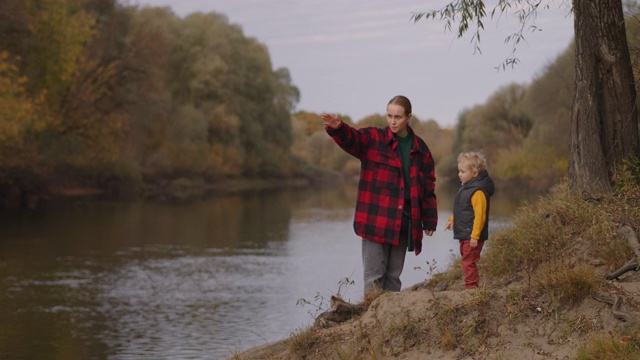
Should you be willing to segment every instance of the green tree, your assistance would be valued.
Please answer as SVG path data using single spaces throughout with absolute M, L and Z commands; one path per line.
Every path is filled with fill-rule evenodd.
M 266 48 L 255 40 L 244 36 L 240 27 L 230 24 L 225 15 L 196 13 L 181 19 L 165 8 L 145 8 L 134 12 L 134 30 L 140 34 L 154 34 L 166 50 L 166 64 L 153 67 L 159 75 L 153 75 L 165 95 L 158 93 L 158 99 L 167 98 L 158 108 L 165 110 L 146 126 L 153 141 L 148 141 L 143 159 L 145 171 L 150 176 L 204 176 L 210 178 L 247 175 L 281 176 L 293 171 L 294 166 L 290 150 L 293 141 L 290 116 L 299 98 L 299 90 L 293 85 L 287 68 L 273 70 Z M 139 134 L 145 134 L 145 126 L 140 126 Z
M 445 164 L 447 157 L 451 155 L 451 150 L 453 146 L 454 133 L 454 129 L 450 128 L 441 128 L 433 118 L 426 121 L 420 121 L 417 117 L 413 117 L 410 124 L 414 130 L 426 143 L 429 148 L 436 163 L 438 178 L 445 178 L 440 175 L 444 173 L 440 169 L 443 164 Z
M 385 127 L 388 125 L 386 117 L 386 115 L 376 114 L 372 114 L 360 120 L 356 123 L 356 126 L 360 128 L 363 127 Z
M 56 157 L 52 152 L 52 144 L 57 143 L 59 139 L 72 137 L 76 127 L 69 125 L 76 119 L 65 116 L 66 96 L 74 85 L 85 58 L 85 45 L 95 36 L 95 18 L 84 10 L 84 0 L 7 0 L 0 3 L 0 52 L 7 55 L 3 57 L 3 66 L 9 64 L 9 70 L 2 75 L 8 82 L 3 98 L 7 102 L 1 106 L 6 110 L 19 106 L 23 111 L 2 114 L 4 124 L 14 123 L 19 125 L 13 137 L 2 143 L 4 160 L 0 166 L 1 182 L 5 195 L 17 191 L 24 200 L 28 193 L 42 193 L 47 191 L 45 185 L 57 168 Z
M 476 106 L 466 113 L 465 128 L 462 134 L 464 147 L 461 151 L 482 150 L 492 159 L 498 148 L 521 144 L 528 135 L 533 125 L 532 121 L 523 109 L 522 101 L 526 92 L 526 87 L 518 84 L 512 84 L 504 87 L 495 92 L 485 104 Z
M 526 141 L 543 144 L 547 147 L 553 148 L 556 153 L 562 154 L 566 160 L 570 142 L 570 133 L 571 111 L 574 94 L 575 54 L 573 44 L 569 44 L 566 50 L 551 63 L 546 66 L 539 77 L 528 86 L 523 102 L 523 107 L 534 123 Z
M 22 73 L 30 79 L 27 88 L 31 93 L 37 93 L 44 89 L 47 93 L 47 100 L 52 107 L 59 103 L 64 92 L 72 84 L 78 65 L 81 63 L 85 44 L 94 34 L 95 19 L 83 10 L 83 0 L 25 0 L 20 10 L 25 12 L 17 16 L 26 18 L 27 22 L 25 31 L 27 36 L 23 38 L 24 44 L 20 45 L 14 55 L 20 56 L 22 60 L 21 65 Z

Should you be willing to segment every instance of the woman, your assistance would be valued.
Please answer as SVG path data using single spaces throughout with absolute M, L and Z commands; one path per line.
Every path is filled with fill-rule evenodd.
M 387 103 L 387 119 L 388 127 L 382 128 L 371 127 L 356 129 L 343 122 L 339 117 L 323 113 L 322 118 L 327 132 L 341 148 L 361 161 L 361 166 L 354 222 L 355 233 L 362 238 L 362 251 L 364 271 L 364 295 L 375 289 L 391 291 L 399 291 L 402 285 L 400 279 L 407 250 L 414 251 L 418 255 L 422 248 L 422 230 L 428 236 L 432 235 L 436 228 L 437 220 L 437 205 L 435 193 L 435 180 L 434 161 L 427 145 L 408 125 L 412 115 L 412 108 L 409 99 L 403 96 L 396 96 Z

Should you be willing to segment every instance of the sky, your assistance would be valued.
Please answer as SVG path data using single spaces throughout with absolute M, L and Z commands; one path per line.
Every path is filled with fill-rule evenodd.
M 413 115 L 422 120 L 434 119 L 443 127 L 452 127 L 457 123 L 458 115 L 464 110 L 483 103 L 500 88 L 512 83 L 529 84 L 568 47 L 573 37 L 573 21 L 566 0 L 553 0 L 545 2 L 549 7 L 538 11 L 536 19 L 524 29 L 524 40 L 516 48 L 517 65 L 503 69 L 503 63 L 511 53 L 513 44 L 505 44 L 506 37 L 518 31 L 520 25 L 513 10 L 491 20 L 485 20 L 485 30 L 481 33 L 480 52 L 475 51 L 470 35 L 457 39 L 457 33 L 446 30 L 443 22 L 421 20 L 415 24 L 411 19 L 413 13 L 439 9 L 450 1 L 444 0 L 139 0 L 127 0 L 130 5 L 170 7 L 177 16 L 184 17 L 195 12 L 209 13 L 214 12 L 226 15 L 230 23 L 241 27 L 245 36 L 255 38 L 268 48 L 274 70 L 283 67 L 290 71 L 293 84 L 299 88 L 301 97 L 296 109 L 318 113 L 326 112 L 347 115 L 356 121 L 373 114 L 386 114 L 386 103 L 395 95 L 405 95 L 412 101 Z M 496 1 L 486 1 L 487 13 L 491 12 Z

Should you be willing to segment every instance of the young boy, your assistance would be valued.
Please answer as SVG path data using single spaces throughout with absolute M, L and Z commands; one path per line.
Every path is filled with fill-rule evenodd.
M 480 256 L 484 243 L 488 238 L 488 230 L 490 203 L 490 198 L 494 193 L 494 184 L 486 169 L 486 160 L 483 154 L 479 152 L 468 152 L 458 155 L 458 175 L 462 185 L 458 191 L 455 200 L 453 214 L 447 222 L 445 230 L 453 230 L 455 239 L 459 240 L 463 271 L 464 275 L 465 289 L 478 288 L 479 277 L 476 263 L 480 260 Z

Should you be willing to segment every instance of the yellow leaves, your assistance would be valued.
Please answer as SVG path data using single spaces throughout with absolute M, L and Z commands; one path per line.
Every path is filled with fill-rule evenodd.
M 38 84 L 33 84 L 40 89 L 47 88 L 51 97 L 55 97 L 68 86 L 73 79 L 83 54 L 85 45 L 94 34 L 95 19 L 89 14 L 82 10 L 82 0 L 40 0 L 36 1 L 29 1 L 26 5 L 30 14 L 28 27 L 32 34 L 32 48 L 31 57 L 27 66 L 33 75 L 37 75 Z M 58 99 L 50 99 L 54 101 Z
M 22 135 L 29 124 L 35 124 L 36 114 L 35 104 L 24 93 L 24 86 L 25 78 L 19 76 L 17 67 L 9 61 L 9 54 L 3 51 L 0 55 L 0 144 L 6 146 L 8 142 L 18 145 L 22 143 Z
M 526 178 L 535 179 L 542 173 L 558 172 L 565 173 L 567 169 L 567 161 L 566 155 L 556 154 L 554 150 L 550 148 L 541 148 L 531 149 L 531 146 L 514 146 L 498 150 L 498 156 L 495 167 L 493 172 L 495 176 L 505 180 L 520 178 Z

